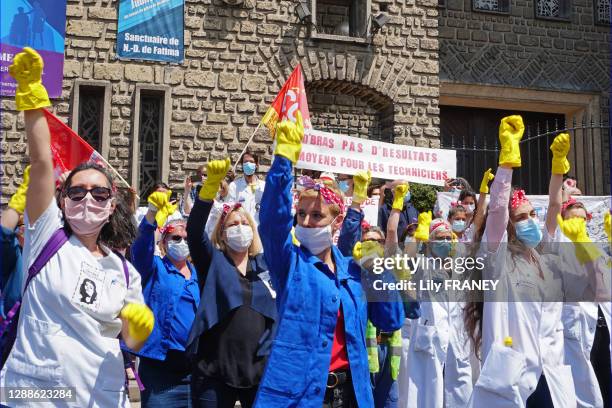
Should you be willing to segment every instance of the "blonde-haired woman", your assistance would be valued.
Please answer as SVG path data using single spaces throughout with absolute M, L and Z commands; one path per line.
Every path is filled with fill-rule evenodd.
M 210 239 L 204 229 L 221 182 L 229 169 L 230 163 L 228 159 L 209 162 L 207 168 L 207 178 L 191 211 L 187 225 L 188 242 L 192 259 L 197 271 L 201 294 L 201 300 L 187 344 L 187 350 L 194 362 L 192 378 L 192 399 L 194 407 L 216 408 L 233 407 L 238 399 L 243 407 L 250 407 L 253 403 L 269 352 L 274 332 L 276 317 L 275 295 L 269 282 L 269 272 L 262 253 L 262 246 L 254 221 L 239 203 L 225 203 Z

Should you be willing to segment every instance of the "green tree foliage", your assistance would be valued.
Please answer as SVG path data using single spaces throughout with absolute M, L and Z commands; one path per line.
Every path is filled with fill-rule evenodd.
M 433 211 L 433 208 L 437 198 L 437 192 L 442 190 L 442 188 L 434 186 L 414 183 L 410 183 L 411 201 L 414 207 L 420 212 L 425 212 L 431 210 Z

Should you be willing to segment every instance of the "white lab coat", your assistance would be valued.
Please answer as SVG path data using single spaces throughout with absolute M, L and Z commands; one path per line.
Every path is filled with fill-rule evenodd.
M 419 293 L 426 298 L 421 303 L 421 317 L 412 323 L 412 329 L 407 358 L 409 363 L 407 372 L 399 374 L 407 377 L 408 387 L 406 397 L 399 408 L 440 408 L 445 407 L 460 408 L 466 406 L 472 391 L 472 370 L 470 362 L 470 345 L 465 328 L 463 316 L 464 302 L 450 301 L 447 293 L 443 291 L 437 294 L 432 291 Z M 450 275 L 444 270 L 417 271 L 417 279 L 442 281 L 446 279 L 457 279 L 461 276 L 454 274 Z M 406 383 L 405 378 L 399 384 Z
M 564 361 L 563 326 L 561 322 L 562 310 L 563 284 L 560 259 L 556 255 L 547 254 L 539 256 L 543 279 L 539 275 L 539 269 L 521 256 L 513 257 L 507 247 L 507 238 L 505 232 L 497 251 L 492 253 L 486 253 L 487 265 L 483 272 L 483 279 L 500 279 L 495 293 L 485 292 L 483 317 L 482 356 L 483 365 L 470 400 L 469 407 L 524 407 L 527 399 L 535 390 L 540 377 L 544 372 L 555 408 L 576 408 L 576 399 L 571 369 Z M 508 336 L 513 338 L 513 347 L 504 347 L 504 339 Z
M 57 400 L 50 402 L 32 404 L 37 407 L 98 407 L 105 408 L 129 406 L 128 395 L 124 385 L 125 379 L 124 364 L 117 337 L 123 325 L 118 315 L 125 303 L 143 303 L 140 276 L 129 264 L 129 288 L 126 283 L 121 260 L 105 247 L 108 256 L 98 259 L 73 235 L 49 261 L 32 281 L 24 294 L 17 331 L 16 341 L 0 374 L 0 387 L 35 387 L 43 390 L 52 387 L 74 387 L 75 401 L 71 402 Z M 24 255 L 25 274 L 51 236 L 62 224 L 61 213 L 54 200 L 33 226 L 26 227 Z M 17 406 L 29 406 L 25 401 Z
M 231 182 L 228 189 L 228 201 L 241 203 L 243 207 L 251 216 L 257 225 L 259 225 L 259 207 L 265 186 L 265 181 L 256 177 L 256 181 L 253 187 L 249 185 L 244 177 L 240 177 Z
M 604 406 L 599 384 L 590 360 L 590 355 L 594 340 L 598 317 L 598 306 L 602 309 L 608 327 L 610 331 L 610 302 L 568 302 L 564 304 L 562 318 L 564 329 L 564 347 L 565 361 L 571 366 L 577 400 L 577 408 L 598 408 Z M 571 241 L 557 230 L 553 241 L 561 244 L 556 247 L 563 246 L 559 252 L 564 264 L 569 265 L 571 270 L 595 273 L 601 273 L 604 278 L 603 283 L 608 289 L 603 292 L 610 293 L 608 257 L 602 257 L 586 268 L 580 264 L 575 256 L 571 246 Z M 577 278 L 569 280 L 574 284 L 587 281 L 584 279 Z

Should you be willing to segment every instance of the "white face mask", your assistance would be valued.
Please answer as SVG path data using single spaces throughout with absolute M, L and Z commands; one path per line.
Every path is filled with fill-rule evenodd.
M 314 255 L 318 255 L 332 246 L 332 225 L 335 220 L 330 224 L 324 227 L 312 228 L 308 228 L 298 225 L 295 228 L 295 236 L 298 241 Z
M 467 213 L 470 214 L 474 212 L 475 208 L 475 204 L 468 204 L 463 206 L 467 209 Z
M 250 226 L 246 225 L 239 224 L 226 228 L 226 242 L 228 246 L 232 249 L 237 252 L 242 252 L 246 251 L 250 247 L 253 240 L 253 231 Z
M 167 245 L 167 254 L 173 261 L 180 262 L 184 261 L 190 254 L 188 245 L 185 239 L 178 242 L 174 241 L 169 241 Z

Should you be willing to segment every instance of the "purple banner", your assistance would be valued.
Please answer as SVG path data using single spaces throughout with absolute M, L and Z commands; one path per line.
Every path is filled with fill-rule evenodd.
M 17 85 L 7 71 L 15 55 L 27 46 L 31 47 L 37 50 L 44 60 L 44 67 L 42 80 L 51 98 L 61 97 L 62 89 L 64 53 L 64 44 L 66 17 L 66 0 L 13 0 L 0 2 L 0 96 L 14 96 Z

